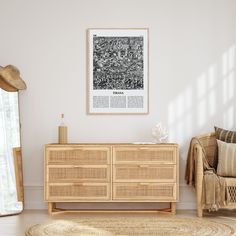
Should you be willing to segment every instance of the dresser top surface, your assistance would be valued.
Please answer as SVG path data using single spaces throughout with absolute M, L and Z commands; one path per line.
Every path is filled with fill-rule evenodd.
M 65 143 L 67 144 L 51 143 L 45 145 L 48 146 L 56 146 L 60 147 L 65 146 L 98 146 L 151 146 L 180 146 L 176 143 L 160 143 L 142 142 L 135 142 L 133 143 Z

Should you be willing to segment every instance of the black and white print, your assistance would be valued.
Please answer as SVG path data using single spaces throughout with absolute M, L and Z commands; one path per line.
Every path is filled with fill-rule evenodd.
M 93 36 L 93 89 L 126 90 L 130 90 L 143 89 L 144 85 L 143 80 L 143 37 L 105 37 Z
M 88 29 L 88 86 L 89 90 L 88 99 L 88 110 L 89 114 L 103 114 L 107 113 L 124 114 L 148 114 L 148 29 Z

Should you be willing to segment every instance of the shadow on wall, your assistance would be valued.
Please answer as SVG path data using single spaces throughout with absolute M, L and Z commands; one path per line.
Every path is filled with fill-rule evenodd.
M 227 129 L 232 129 L 235 125 L 236 100 L 235 89 L 236 85 L 235 78 L 235 45 L 231 45 L 222 55 L 219 62 L 210 65 L 207 70 L 198 77 L 181 93 L 172 101 L 168 104 L 168 118 L 169 140 L 175 142 L 177 141 L 183 149 L 181 147 L 180 169 L 185 170 L 187 151 L 192 136 L 194 136 L 214 131 L 214 125 Z M 180 182 L 184 183 L 184 171 L 180 175 Z
M 206 132 L 210 132 L 214 130 L 214 125 L 218 125 L 227 129 L 233 129 L 235 118 L 235 97 L 236 99 L 235 90 L 235 45 L 233 45 L 223 53 L 221 61 L 217 64 L 211 64 L 208 69 L 204 72 L 189 86 L 171 102 L 168 104 L 168 116 L 169 138 L 171 140 L 178 140 L 179 144 L 182 145 L 191 138 L 191 135 L 198 135 Z

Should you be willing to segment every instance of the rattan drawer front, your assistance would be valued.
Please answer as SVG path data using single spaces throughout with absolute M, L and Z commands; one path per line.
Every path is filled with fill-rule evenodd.
M 113 187 L 113 199 L 116 200 L 128 200 L 130 201 L 135 200 L 133 201 L 142 200 L 165 201 L 176 200 L 176 184 L 172 183 L 157 183 L 141 183 L 137 184 L 131 183 L 115 183 Z
M 73 147 L 71 146 L 66 148 L 64 147 L 50 147 L 46 148 L 46 160 L 47 164 L 70 164 L 89 165 L 103 165 L 110 164 L 110 154 L 111 152 L 109 147 Z
M 137 147 L 131 147 L 133 146 L 128 147 L 122 146 L 124 147 L 119 146 L 121 147 L 114 147 L 113 150 L 113 163 L 121 164 L 122 163 L 142 163 L 140 164 L 147 163 L 152 164 L 156 163 L 157 164 L 162 163 L 175 164 L 176 162 L 176 147 L 171 146 L 167 147 Z
M 48 190 L 47 193 L 46 200 L 55 201 L 61 200 L 65 201 L 76 200 L 109 200 L 110 198 L 110 185 L 105 183 L 83 183 L 79 184 L 50 184 L 47 186 Z
M 80 165 L 76 166 L 72 165 L 65 165 L 63 166 L 59 165 L 55 165 L 53 166 L 47 166 L 48 170 L 47 182 L 53 183 L 74 182 L 97 182 L 110 182 L 110 166 L 104 165 L 98 165 L 94 166 L 90 165 Z
M 113 165 L 113 181 L 116 182 L 176 182 L 176 165 Z

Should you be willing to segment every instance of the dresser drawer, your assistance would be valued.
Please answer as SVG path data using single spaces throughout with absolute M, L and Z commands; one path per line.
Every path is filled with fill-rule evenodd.
M 136 201 L 140 200 L 140 201 L 144 200 L 161 201 L 165 201 L 176 200 L 176 184 L 174 183 L 122 183 L 114 183 L 113 188 L 113 199 L 116 200 L 121 200 Z
M 73 182 L 73 183 L 80 182 L 110 182 L 110 166 L 106 165 L 95 165 L 97 166 L 91 165 L 48 165 L 47 168 L 47 177 L 46 182 L 54 183 Z
M 59 145 L 55 147 L 46 147 L 45 151 L 46 161 L 47 164 L 68 164 L 89 165 L 105 165 L 110 164 L 110 156 L 111 150 L 109 147 L 105 147 L 87 146 L 89 147 L 81 146 L 59 146 Z
M 171 164 L 176 164 L 177 148 L 172 146 L 153 147 L 147 146 L 136 147 L 130 146 L 131 147 L 124 146 L 120 146 L 118 147 L 114 147 L 113 150 L 113 163 L 118 164 L 126 163 L 145 164 L 158 164 L 162 163 Z
M 133 165 L 129 164 L 125 165 L 121 165 L 115 164 L 117 165 L 113 165 L 113 181 L 116 182 L 176 182 L 176 165 Z
M 63 202 L 77 200 L 87 200 L 85 201 L 94 200 L 109 200 L 110 198 L 110 184 L 106 183 L 85 183 L 75 184 L 70 184 L 64 183 L 66 184 L 47 184 L 47 193 L 45 197 L 46 200 L 51 201 L 58 201 L 63 200 Z

